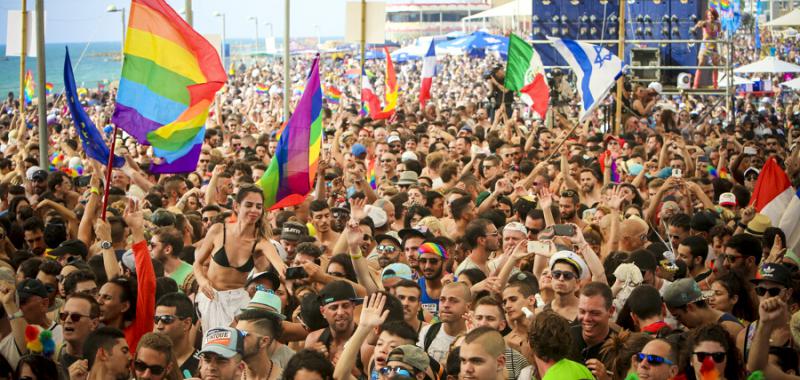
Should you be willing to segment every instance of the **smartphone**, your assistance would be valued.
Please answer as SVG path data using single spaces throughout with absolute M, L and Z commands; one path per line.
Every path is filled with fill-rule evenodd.
M 744 147 L 744 154 L 749 155 L 757 155 L 757 151 L 755 148 L 751 147 Z
M 542 255 L 548 253 L 550 248 L 548 244 L 538 241 L 528 241 L 527 250 L 530 253 Z
M 682 178 L 682 170 L 680 169 L 672 169 L 672 177 L 677 178 Z
M 308 275 L 304 268 L 300 266 L 296 267 L 288 267 L 286 271 L 286 275 L 285 276 L 287 280 L 303 279 L 308 277 Z
M 76 185 L 79 187 L 85 187 L 89 185 L 91 178 L 91 176 L 89 175 L 84 175 L 86 176 L 81 176 L 76 179 Z
M 721 148 L 723 149 L 727 149 L 728 142 L 727 138 L 723 138 L 721 141 Z
M 708 158 L 704 155 L 698 157 L 698 162 L 704 163 L 708 163 L 709 162 Z
M 557 236 L 565 236 L 569 237 L 574 235 L 575 233 L 575 228 L 573 225 L 569 224 L 556 224 L 553 229 L 554 231 L 554 235 Z

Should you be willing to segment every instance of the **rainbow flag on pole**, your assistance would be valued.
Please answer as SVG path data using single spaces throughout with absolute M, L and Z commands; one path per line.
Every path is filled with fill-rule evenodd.
M 339 89 L 333 86 L 326 86 L 325 89 L 324 94 L 327 101 L 331 104 L 339 104 L 340 102 L 341 97 L 342 93 Z
M 161 159 L 161 163 L 153 163 L 151 170 L 155 173 L 167 173 L 190 172 L 196 168 L 205 132 L 205 122 L 216 92 L 223 86 L 227 78 L 218 54 L 212 45 L 193 29 L 163 0 L 132 0 L 124 51 L 124 63 L 112 121 L 143 144 L 152 145 L 156 157 Z
M 51 95 L 52 92 L 54 87 L 53 83 L 49 82 L 46 82 L 45 87 L 46 95 Z
M 263 207 L 273 210 L 300 204 L 306 197 L 313 187 L 322 144 L 322 93 L 319 74 L 319 56 L 313 62 L 307 84 L 298 103 L 296 108 L 280 134 L 275 154 L 267 170 L 258 182 L 259 187 L 263 189 L 265 199 Z
M 32 100 L 35 95 L 35 86 L 32 71 L 28 70 L 25 77 L 24 98 L 25 104 L 31 104 Z

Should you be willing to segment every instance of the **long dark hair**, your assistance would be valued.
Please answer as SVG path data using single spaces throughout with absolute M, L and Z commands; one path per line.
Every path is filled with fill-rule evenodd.
M 724 374 L 725 378 L 729 380 L 736 380 L 743 379 L 744 375 L 744 369 L 742 365 L 742 359 L 739 350 L 737 349 L 733 340 L 723 327 L 717 324 L 710 324 L 698 328 L 689 332 L 688 341 L 684 348 L 687 350 L 685 357 L 690 357 L 693 353 L 696 346 L 700 343 L 705 341 L 718 342 L 725 350 L 727 358 Z M 695 371 L 688 371 L 693 375 Z
M 251 184 L 246 184 L 241 187 L 238 192 L 235 199 L 237 203 L 241 204 L 241 203 L 248 194 L 253 193 L 258 194 L 263 203 L 265 200 L 263 190 L 258 186 Z M 256 223 L 256 235 L 257 239 L 269 239 L 271 231 L 267 227 L 268 223 L 266 221 L 266 210 L 262 210 L 261 216 Z
M 715 282 L 719 282 L 727 291 L 729 297 L 738 296 L 737 302 L 734 305 L 731 313 L 736 317 L 746 321 L 753 321 L 757 319 L 757 306 L 751 297 L 748 284 L 747 284 L 740 278 L 733 273 L 730 272 L 718 278 Z
M 31 371 L 38 380 L 59 380 L 63 377 L 60 376 L 58 368 L 53 360 L 49 359 L 44 356 L 36 354 L 30 354 L 22 357 L 19 361 L 14 374 L 14 379 L 19 379 L 21 375 L 21 371 L 24 364 L 27 364 Z

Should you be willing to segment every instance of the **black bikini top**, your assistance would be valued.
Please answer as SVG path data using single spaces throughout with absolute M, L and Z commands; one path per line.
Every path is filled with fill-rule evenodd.
M 223 244 L 221 248 L 212 256 L 212 259 L 219 265 L 223 267 L 229 267 L 234 269 L 240 272 L 246 273 L 251 271 L 254 267 L 254 261 L 252 253 L 254 254 L 258 239 L 255 241 L 251 250 L 251 255 L 246 262 L 242 266 L 238 267 L 233 267 L 231 266 L 227 255 L 225 250 L 226 234 L 226 227 L 224 222 L 223 224 Z

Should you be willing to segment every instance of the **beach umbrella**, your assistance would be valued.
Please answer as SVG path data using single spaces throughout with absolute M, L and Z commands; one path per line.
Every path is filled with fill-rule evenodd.
M 734 69 L 734 73 L 771 73 L 775 74 L 782 73 L 795 73 L 800 72 L 800 66 L 789 62 L 783 61 L 773 56 L 769 56 L 757 62 L 748 64 L 738 68 Z
M 800 90 L 800 78 L 796 78 L 786 82 L 780 83 L 780 86 L 789 88 L 793 90 Z

